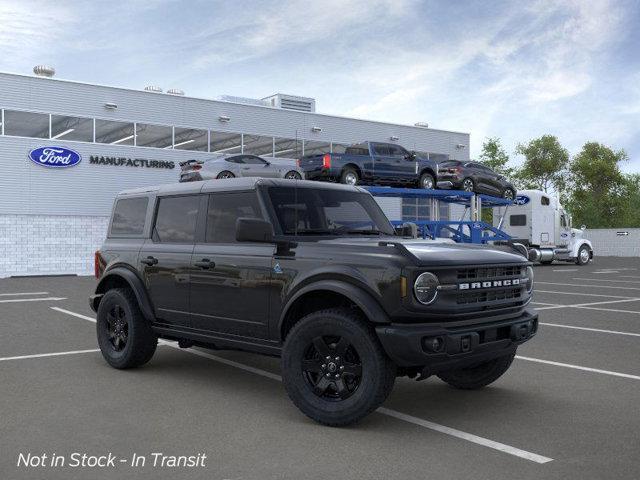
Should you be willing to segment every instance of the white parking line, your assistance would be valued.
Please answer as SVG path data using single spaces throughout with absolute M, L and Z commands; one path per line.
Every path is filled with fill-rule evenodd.
M 640 376 L 617 372 L 598 369 L 576 365 L 558 362 L 535 358 L 527 357 L 516 355 L 515 359 L 516 358 L 522 360 L 539 363 L 546 364 L 585 371 L 604 374 L 612 376 L 627 378 L 635 380 L 640 380 Z
M 549 304 L 551 306 L 537 307 L 536 306 L 536 310 L 543 310 L 563 308 L 589 308 L 594 305 L 601 305 L 613 303 L 619 303 L 640 301 L 640 298 L 631 298 L 629 299 L 615 300 L 596 302 L 569 305 Z M 601 310 L 610 311 L 614 311 L 607 308 Z M 531 303 L 536 303 L 535 301 Z
M 91 322 L 96 323 L 96 319 L 95 318 L 84 315 L 67 310 L 62 308 L 56 307 L 49 307 L 53 310 L 83 319 Z
M 490 448 L 541 464 L 548 463 L 554 459 L 546 457 L 494 441 L 458 430 L 431 422 L 393 410 L 382 407 L 376 411 L 383 414 L 406 422 L 414 424 L 455 437 Z
M 593 278 L 587 278 L 573 277 L 572 280 L 589 281 L 593 281 L 610 282 L 615 283 L 632 284 L 636 284 L 640 283 L 640 281 L 619 280 L 605 279 L 599 278 L 595 279 Z
M 599 288 L 609 288 L 613 289 L 632 290 L 640 290 L 640 287 L 625 287 L 606 285 L 598 285 L 574 284 L 558 283 L 552 282 L 536 281 L 537 284 L 553 285 L 570 286 L 582 287 Z
M 640 279 L 640 276 L 628 275 L 618 275 L 619 278 L 631 278 Z
M 36 295 L 46 295 L 50 292 L 20 292 L 18 293 L 0 293 L 0 296 L 17 296 Z
M 551 271 L 558 272 L 570 272 L 579 271 L 579 269 L 554 269 Z
M 640 333 L 625 332 L 609 330 L 592 328 L 575 326 L 569 325 L 540 322 L 540 326 L 541 325 L 564 328 L 595 332 L 602 333 L 615 334 L 619 335 L 632 336 L 640 337 Z
M 550 291 L 535 289 L 533 293 L 545 293 L 552 294 L 569 295 L 573 295 L 595 297 L 617 298 L 620 299 L 631 299 L 640 300 L 640 297 L 619 296 L 615 295 L 609 295 L 588 293 L 576 292 L 570 292 Z
M 87 350 L 83 350 L 60 352 L 56 352 L 40 354 L 26 355 L 0 358 L 0 361 L 4 361 L 17 360 L 38 358 L 59 356 L 98 352 L 101 350 L 97 349 L 89 349 Z
M 640 314 L 640 311 L 624 310 L 620 309 L 600 308 L 588 306 L 579 306 L 575 308 L 583 309 L 596 310 L 610 312 L 622 313 L 635 314 Z
M 442 433 L 515 456 L 540 464 L 547 463 L 554 459 L 520 449 L 482 437 L 412 416 L 393 410 L 381 407 L 376 412 L 388 416 L 416 425 Z M 161 342 L 169 347 L 177 349 L 183 352 L 199 356 L 230 366 L 273 380 L 282 381 L 281 376 L 264 370 L 253 367 L 198 350 L 192 349 L 182 349 L 174 342 Z M 64 313 L 95 323 L 95 319 L 87 316 L 56 307 L 49 307 L 55 310 Z
M 42 297 L 44 298 L 40 298 L 18 299 L 4 299 L 0 300 L 0 303 L 11 303 L 26 302 L 49 301 L 55 301 L 66 300 L 66 298 L 64 297 Z

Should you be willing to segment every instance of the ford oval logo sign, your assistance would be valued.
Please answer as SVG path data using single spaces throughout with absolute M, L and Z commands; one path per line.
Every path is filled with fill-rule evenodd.
M 71 167 L 76 165 L 81 162 L 82 158 L 80 154 L 70 149 L 62 147 L 55 147 L 50 146 L 46 147 L 41 147 L 31 150 L 28 155 L 30 160 L 36 164 L 46 167 L 61 168 Z
M 517 195 L 515 201 L 513 202 L 517 205 L 526 205 L 528 202 L 529 204 L 530 199 L 528 196 L 524 195 Z

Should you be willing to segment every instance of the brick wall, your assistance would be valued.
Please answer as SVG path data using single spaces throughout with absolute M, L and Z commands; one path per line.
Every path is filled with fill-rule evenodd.
M 44 275 L 67 274 L 89 275 L 93 273 L 93 265 L 94 253 L 102 243 L 105 237 L 109 218 L 102 216 L 57 216 L 35 215 L 0 215 L 0 278 L 15 275 Z

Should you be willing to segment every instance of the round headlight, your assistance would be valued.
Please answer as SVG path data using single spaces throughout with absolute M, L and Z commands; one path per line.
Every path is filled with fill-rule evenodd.
M 429 272 L 425 272 L 418 276 L 414 285 L 414 293 L 417 300 L 424 305 L 428 305 L 435 301 L 438 292 L 437 287 L 440 285 L 437 276 Z
M 533 289 L 534 283 L 534 274 L 532 266 L 528 266 L 526 270 L 527 291 L 529 293 L 531 293 Z

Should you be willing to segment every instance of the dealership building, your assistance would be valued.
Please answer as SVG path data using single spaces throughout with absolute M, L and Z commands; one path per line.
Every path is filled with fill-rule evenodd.
M 50 67 L 35 67 L 36 75 L 0 74 L 0 277 L 25 275 L 90 274 L 93 269 L 93 253 L 103 241 L 115 193 L 124 189 L 179 181 L 179 162 L 191 159 L 207 159 L 219 153 L 244 153 L 292 160 L 306 154 L 344 151 L 345 146 L 366 140 L 395 143 L 438 159 L 451 158 L 465 160 L 469 158 L 469 134 L 432 129 L 423 124 L 413 126 L 385 123 L 316 113 L 314 99 L 280 94 L 262 99 L 223 97 L 214 100 L 190 97 L 179 90 L 163 91 L 155 86 L 137 90 L 54 79 Z M 391 219 L 427 219 L 433 216 L 429 206 L 414 200 L 382 199 L 381 204 Z M 34 150 L 41 159 L 61 149 L 76 153 L 64 168 L 47 166 L 32 159 Z M 446 209 L 438 213 L 442 219 L 448 215 Z

